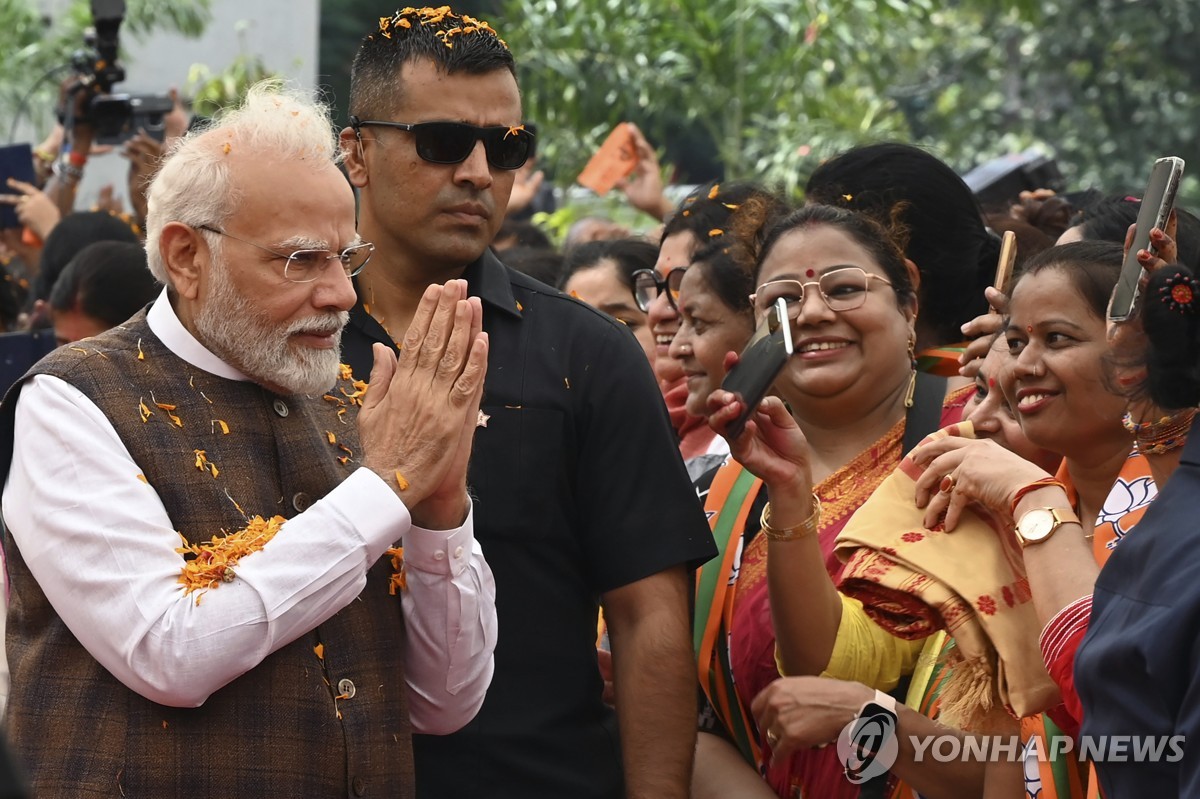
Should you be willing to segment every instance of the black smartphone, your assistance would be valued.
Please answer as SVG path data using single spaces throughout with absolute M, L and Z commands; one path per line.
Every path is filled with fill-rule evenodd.
M 1173 206 L 1184 168 L 1184 161 L 1177 157 L 1162 157 L 1155 162 L 1138 213 L 1132 245 L 1125 257 L 1120 276 L 1109 304 L 1107 316 L 1110 321 L 1118 322 L 1127 320 L 1132 314 L 1140 291 L 1140 280 L 1144 270 L 1137 259 L 1137 253 L 1143 249 L 1153 251 L 1150 242 L 1150 231 L 1155 228 L 1164 228 Z
M 0 194 L 17 194 L 17 192 L 6 183 L 10 177 L 31 184 L 35 182 L 32 147 L 27 143 L 0 147 Z M 14 206 L 4 203 L 0 207 L 0 229 L 21 228 Z
M 737 395 L 743 406 L 740 415 L 727 427 L 726 438 L 736 439 L 743 431 L 746 423 L 757 408 L 794 351 L 791 330 L 787 315 L 787 303 L 785 298 L 779 298 L 770 309 L 743 351 L 738 361 L 725 377 L 721 388 Z

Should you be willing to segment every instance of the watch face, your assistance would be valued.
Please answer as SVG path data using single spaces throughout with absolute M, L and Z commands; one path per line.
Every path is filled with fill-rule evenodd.
M 1056 520 L 1052 512 L 1048 509 L 1035 509 L 1026 513 L 1021 519 L 1018 525 L 1018 534 L 1027 541 L 1039 541 L 1045 538 L 1052 532 L 1056 525 Z

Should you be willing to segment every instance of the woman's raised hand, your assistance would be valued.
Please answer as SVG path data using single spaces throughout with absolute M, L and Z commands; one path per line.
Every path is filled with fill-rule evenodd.
M 717 433 L 728 438 L 732 457 L 771 487 L 779 489 L 795 485 L 801 487 L 805 497 L 811 489 L 810 449 L 804 435 L 779 397 L 766 397 L 747 422 L 743 431 L 737 438 L 730 440 L 726 434 L 728 426 L 741 412 L 742 402 L 731 392 L 719 388 L 711 394 L 708 400 L 708 423 Z
M 916 505 L 926 509 L 924 523 L 927 529 L 934 529 L 944 514 L 944 530 L 951 531 L 957 526 L 963 510 L 974 501 L 983 505 L 1000 519 L 1010 520 L 1013 499 L 1021 488 L 1050 476 L 1046 471 L 990 440 L 947 436 L 920 444 L 911 454 L 915 462 L 926 467 L 916 484 Z

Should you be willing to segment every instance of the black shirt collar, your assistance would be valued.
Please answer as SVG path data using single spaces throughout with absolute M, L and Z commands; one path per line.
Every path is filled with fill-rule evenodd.
M 484 303 L 520 319 L 521 314 L 514 296 L 507 269 L 489 247 L 484 253 L 464 270 L 463 278 L 467 280 L 470 294 L 481 298 Z
M 468 281 L 468 293 L 473 296 L 479 296 L 485 304 L 519 319 L 522 315 L 513 292 L 507 269 L 489 247 L 479 258 L 469 264 L 461 276 Z M 350 324 L 377 340 L 390 341 L 384 329 L 365 309 L 363 296 L 355 279 L 357 301 L 350 315 Z

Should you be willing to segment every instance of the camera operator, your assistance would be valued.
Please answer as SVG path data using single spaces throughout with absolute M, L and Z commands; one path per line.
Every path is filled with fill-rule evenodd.
M 139 229 L 144 227 L 145 204 L 144 192 L 164 151 L 163 140 L 173 135 L 182 135 L 187 126 L 187 117 L 175 91 L 170 95 L 133 96 L 113 93 L 114 86 L 125 79 L 125 72 L 119 61 L 119 30 L 125 15 L 125 0 L 91 0 L 93 28 L 85 39 L 87 47 L 71 57 L 74 74 L 61 85 L 58 114 L 64 130 L 65 141 L 53 166 L 53 177 L 47 182 L 46 191 L 64 215 L 74 207 L 77 188 L 89 155 L 111 150 L 111 144 L 125 144 L 122 155 L 130 160 L 129 192 Z M 150 127 L 153 122 L 158 140 L 142 131 L 142 126 Z

